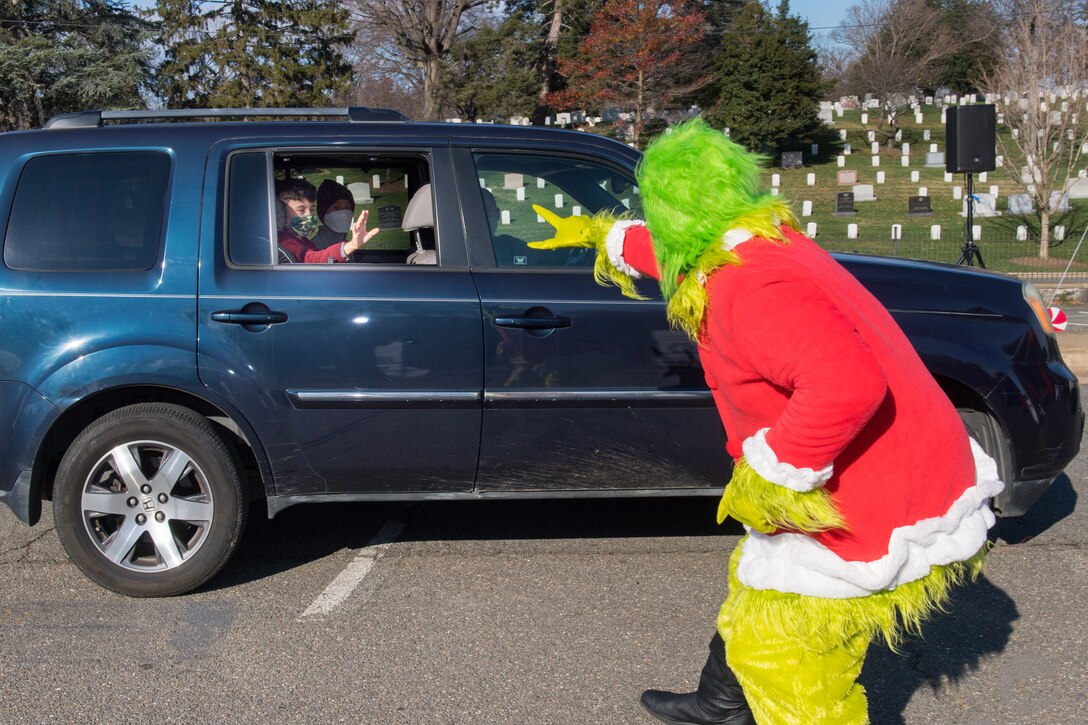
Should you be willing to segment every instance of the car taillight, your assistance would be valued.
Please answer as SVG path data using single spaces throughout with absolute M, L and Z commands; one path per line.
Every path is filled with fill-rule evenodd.
M 1046 304 L 1037 288 L 1029 282 L 1025 282 L 1022 286 L 1023 295 L 1025 300 L 1034 312 L 1040 324 L 1048 335 L 1053 336 L 1055 333 Z

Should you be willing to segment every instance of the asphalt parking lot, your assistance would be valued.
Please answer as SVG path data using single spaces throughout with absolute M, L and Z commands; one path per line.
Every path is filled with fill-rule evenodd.
M 206 587 L 185 597 L 153 600 L 128 599 L 97 588 L 66 560 L 48 515 L 32 529 L 0 509 L 0 723 L 72 722 L 651 723 L 636 703 L 644 687 L 693 688 L 724 590 L 726 556 L 739 537 L 740 527 L 714 525 L 712 499 L 645 499 L 309 506 L 296 507 L 269 521 L 256 509 L 242 546 L 228 567 Z M 873 723 L 1088 723 L 1088 617 L 1088 516 L 1078 502 L 1088 491 L 1088 456 L 1083 452 L 1025 517 L 999 521 L 986 575 L 956 596 L 948 614 L 931 622 L 898 656 L 874 646 L 863 671 Z

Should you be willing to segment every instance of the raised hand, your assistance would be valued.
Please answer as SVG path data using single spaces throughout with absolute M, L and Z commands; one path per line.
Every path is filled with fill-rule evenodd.
M 380 228 L 375 228 L 371 230 L 367 231 L 368 210 L 362 210 L 353 224 L 351 230 L 351 239 L 345 245 L 344 249 L 345 253 L 349 254 L 363 247 L 376 235 L 380 232 Z

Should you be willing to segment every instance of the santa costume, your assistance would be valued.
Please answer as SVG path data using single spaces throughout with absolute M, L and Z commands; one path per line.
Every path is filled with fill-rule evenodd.
M 646 276 L 659 280 L 670 320 L 698 342 L 702 365 L 728 438 L 727 451 L 736 463 L 717 515 L 737 517 L 749 530 L 730 558 L 728 590 L 698 691 L 684 694 L 647 690 L 641 702 L 656 718 L 672 723 L 815 723 L 868 723 L 864 689 L 856 683 L 870 641 L 879 635 L 893 647 L 947 599 L 951 587 L 979 571 L 994 518 L 987 501 L 1002 489 L 994 462 L 969 438 L 955 410 L 884 307 L 824 250 L 795 230 L 797 224 L 785 201 L 760 191 L 758 159 L 697 119 L 674 129 L 649 146 L 637 172 L 646 222 L 609 216 L 561 218 L 537 208 L 557 229 L 556 237 L 533 247 L 592 246 L 598 249 L 596 277 L 619 284 L 626 295 L 638 295 L 631 280 Z

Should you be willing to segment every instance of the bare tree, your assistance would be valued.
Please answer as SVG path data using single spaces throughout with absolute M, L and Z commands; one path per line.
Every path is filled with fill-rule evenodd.
M 1000 5 L 1008 21 L 999 65 L 984 80 L 983 86 L 991 95 L 1010 133 L 998 135 L 998 146 L 1012 168 L 1020 168 L 1023 172 L 1009 174 L 1032 198 L 1040 219 L 1040 259 L 1049 256 L 1049 224 L 1076 175 L 1073 171 L 1086 162 L 1082 151 L 1088 140 L 1088 31 L 1069 15 L 1070 6 L 1061 0 L 1002 0 Z
M 381 37 L 389 40 L 371 44 L 369 56 L 393 66 L 399 61 L 410 63 L 417 74 L 423 97 L 423 116 L 427 119 L 436 119 L 440 108 L 440 88 L 441 64 L 459 33 L 464 31 L 461 25 L 466 12 L 486 4 L 489 0 L 353 0 L 356 18 L 368 31 L 367 36 L 372 40 Z
M 941 10 L 922 0 L 862 0 L 849 9 L 845 22 L 832 34 L 835 40 L 849 48 L 853 58 L 847 74 L 848 84 L 859 97 L 869 94 L 881 102 L 883 134 L 890 146 L 898 126 L 897 109 L 905 97 L 932 79 L 935 65 L 956 46 L 942 20 Z

